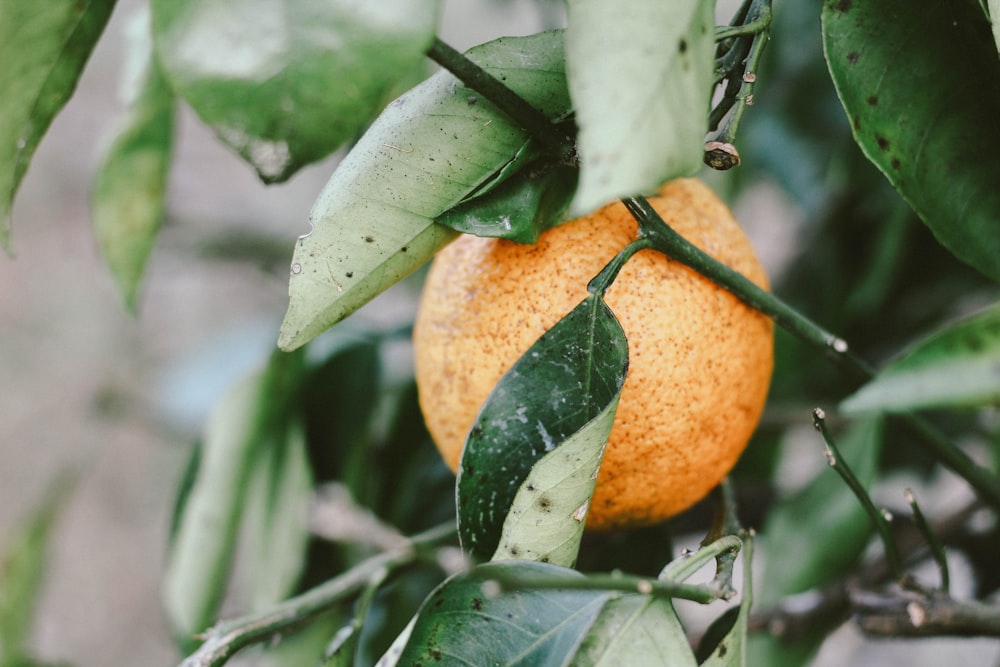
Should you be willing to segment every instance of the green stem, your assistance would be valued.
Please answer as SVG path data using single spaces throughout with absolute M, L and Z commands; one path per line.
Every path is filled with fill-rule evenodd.
M 647 238 L 640 238 L 631 242 L 621 250 L 617 254 L 588 284 L 588 292 L 602 297 L 606 290 L 616 278 L 620 270 L 629 259 L 641 250 L 651 248 L 653 243 Z
M 429 58 L 451 73 L 468 87 L 481 94 L 517 123 L 536 140 L 540 142 L 546 149 L 569 163 L 575 162 L 575 143 L 572 138 L 563 135 L 553 123 L 541 112 L 484 69 L 438 38 L 436 38 L 426 53 Z
M 264 612 L 221 623 L 209 630 L 201 647 L 181 663 L 181 667 L 219 667 L 240 650 L 248 646 L 269 640 L 277 634 L 290 631 L 326 612 L 342 601 L 365 589 L 374 578 L 385 576 L 385 572 L 395 571 L 418 560 L 426 550 L 455 537 L 455 528 L 453 522 L 448 522 L 411 538 L 400 548 L 378 554 L 362 562 L 338 576 L 308 591 Z
M 897 581 L 902 581 L 905 573 L 902 567 L 898 549 L 889 524 L 889 520 L 884 513 L 875 506 L 869 495 L 848 464 L 842 458 L 826 425 L 825 413 L 817 407 L 814 411 L 814 426 L 822 435 L 827 447 L 828 463 L 841 477 L 857 498 L 871 519 L 879 533 L 885 549 L 887 563 Z
M 941 581 L 940 587 L 943 592 L 948 593 L 950 589 L 950 579 L 949 568 L 943 546 L 934 531 L 930 526 L 921 510 L 914 494 L 911 489 L 906 489 L 905 495 L 913 516 L 914 522 L 930 548 L 932 555 L 938 567 Z
M 819 350 L 839 368 L 847 373 L 859 384 L 874 378 L 874 370 L 862 359 L 850 351 L 847 342 L 826 331 L 772 294 L 761 288 L 738 272 L 722 264 L 690 243 L 665 223 L 644 197 L 633 197 L 622 200 L 640 225 L 640 234 L 650 239 L 657 250 L 693 269 L 721 286 L 752 307 L 770 316 L 780 326 L 807 344 Z M 989 470 L 980 466 L 924 420 L 914 415 L 901 414 L 890 417 L 891 421 L 901 425 L 915 438 L 915 442 L 937 460 L 963 478 L 988 502 L 996 508 L 1000 508 L 1000 479 Z

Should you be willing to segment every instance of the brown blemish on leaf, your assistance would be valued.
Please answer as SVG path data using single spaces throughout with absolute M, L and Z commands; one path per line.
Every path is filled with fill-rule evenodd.
M 838 0 L 832 4 L 834 10 L 838 11 L 845 12 L 849 11 L 852 7 L 853 1 L 851 0 Z
M 852 51 L 846 57 L 849 64 L 854 65 L 858 61 L 859 57 L 858 51 Z
M 888 139 L 880 135 L 876 135 L 876 142 L 880 150 L 886 151 L 890 147 L 890 143 Z
M 875 95 L 870 95 L 866 100 L 867 104 L 872 107 L 873 107 L 877 106 L 878 102 L 878 97 Z

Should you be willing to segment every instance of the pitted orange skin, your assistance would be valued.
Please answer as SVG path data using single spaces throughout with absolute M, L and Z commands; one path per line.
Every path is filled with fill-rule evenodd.
M 587 530 L 615 530 L 649 525 L 680 513 L 705 496 L 732 469 L 755 429 L 764 407 L 773 366 L 773 326 L 771 320 L 697 273 L 653 250 L 644 250 L 630 259 L 604 297 L 620 321 L 629 343 L 629 368 L 587 520 Z M 439 252 L 428 274 L 414 331 L 416 371 L 420 402 L 428 428 L 448 466 L 457 471 L 464 440 L 487 396 L 504 373 L 547 330 L 587 296 L 586 284 L 637 234 L 637 224 L 622 204 L 618 202 L 545 232 L 534 246 L 464 235 Z M 695 179 L 680 179 L 666 183 L 650 201 L 665 222 L 690 242 L 766 289 L 768 280 L 749 242 L 724 203 L 706 186 Z

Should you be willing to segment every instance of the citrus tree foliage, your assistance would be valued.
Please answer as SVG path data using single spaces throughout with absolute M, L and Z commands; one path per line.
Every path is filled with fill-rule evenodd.
M 423 0 L 360 3 L 343 0 L 149 0 L 131 21 L 122 110 L 96 169 L 91 210 L 95 239 L 127 306 L 134 307 L 162 220 L 170 214 L 169 184 L 177 109 L 184 104 L 267 183 L 282 181 L 338 149 L 345 152 L 316 201 L 302 203 L 303 235 L 287 237 L 289 300 L 273 354 L 216 405 L 178 489 L 173 523 L 165 533 L 164 608 L 186 665 L 219 665 L 248 645 L 265 643 L 277 662 L 319 664 L 806 665 L 833 630 L 855 615 L 868 632 L 902 636 L 995 634 L 1000 608 L 950 594 L 941 543 L 966 554 L 980 601 L 1000 588 L 994 561 L 1000 530 L 969 530 L 964 515 L 902 502 L 901 476 L 924 483 L 947 469 L 994 518 L 1000 502 L 998 406 L 1000 399 L 1000 176 L 994 156 L 1000 149 L 1000 3 L 971 0 L 819 0 L 791 3 L 750 0 L 724 8 L 709 0 L 568 1 L 562 23 L 530 35 L 494 38 L 459 55 L 437 37 L 445 3 Z M 409 332 L 358 325 L 349 315 L 421 268 L 443 246 L 462 232 L 532 244 L 543 230 L 615 199 L 639 197 L 671 178 L 709 172 L 703 163 L 739 168 L 709 177 L 734 200 L 761 187 L 779 191 L 796 213 L 780 223 L 797 244 L 774 279 L 775 298 L 755 291 L 658 237 L 648 243 L 710 276 L 776 320 L 779 331 L 769 413 L 725 490 L 666 524 L 615 535 L 583 536 L 588 504 L 628 366 L 628 342 L 598 288 L 538 341 L 498 384 L 469 435 L 457 481 L 439 459 L 422 422 L 412 377 L 389 363 Z M 0 244 L 12 248 L 10 211 L 35 149 L 72 94 L 115 6 L 113 1 L 14 0 L 0 4 Z M 0 578 L 0 665 L 37 664 L 24 640 L 41 580 L 45 544 L 62 497 L 56 493 L 8 548 Z M 792 485 L 782 475 L 816 404 L 838 418 L 813 437 L 818 459 L 827 436 L 831 463 Z M 889 553 L 937 560 L 941 579 L 913 585 Z M 866 492 L 877 484 L 895 514 L 910 517 L 897 540 L 875 537 L 886 520 Z M 309 506 L 332 507 L 339 518 L 331 535 L 305 522 Z M 675 600 L 711 605 L 713 621 L 693 628 Z M 521 447 L 529 421 L 549 435 L 541 447 Z M 693 534 L 706 537 L 694 552 L 677 546 Z M 695 573 L 713 561 L 716 573 L 707 582 Z

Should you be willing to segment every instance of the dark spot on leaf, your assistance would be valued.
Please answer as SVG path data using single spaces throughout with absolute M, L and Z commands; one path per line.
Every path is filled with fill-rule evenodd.
M 552 504 L 551 500 L 546 496 L 542 495 L 537 501 L 537 504 L 540 509 L 544 511 L 548 511 Z
M 866 101 L 869 106 L 873 107 L 877 106 L 878 102 L 878 98 L 876 95 L 872 95 L 868 97 Z
M 408 246 L 403 246 L 400 251 L 404 253 L 408 251 Z
M 478 98 L 475 96 L 469 96 L 467 99 L 467 104 L 471 106 L 476 104 L 478 102 Z
M 888 149 L 890 145 L 890 143 L 888 139 L 880 135 L 876 135 L 876 142 L 880 150 L 884 151 Z
M 354 274 L 353 271 L 349 271 L 345 274 L 347 278 L 352 278 Z
M 852 7 L 853 1 L 851 0 L 836 0 L 832 6 L 834 10 L 838 11 L 845 12 L 849 11 Z
M 477 611 L 481 610 L 483 605 L 483 600 L 480 598 L 472 598 L 472 608 Z
M 688 46 L 687 43 L 685 39 L 681 39 L 679 43 L 678 50 L 679 48 L 679 53 L 684 54 L 687 50 Z
M 717 650 L 717 654 L 720 658 L 725 656 L 728 651 L 728 647 L 726 643 L 727 642 L 723 642 L 718 645 Z
M 856 51 L 852 51 L 847 55 L 847 59 L 848 63 L 852 65 L 856 63 L 859 59 L 859 55 Z
M 547 563 L 549 562 L 549 557 L 547 556 L 542 556 L 539 560 L 540 562 Z
M 442 653 L 440 649 L 436 648 L 431 648 L 429 652 L 432 658 L 436 661 L 442 661 Z
M 515 557 L 519 555 L 520 551 L 518 547 L 516 546 L 511 546 L 509 549 L 510 554 Z
M 372 236 L 368 235 L 364 237 L 365 242 L 369 243 L 373 243 L 376 239 Z
M 900 168 L 901 164 L 900 160 L 898 158 L 894 158 L 891 160 L 891 164 L 892 168 L 897 170 Z
M 535 486 L 533 484 L 529 483 L 524 488 L 528 491 L 533 491 L 535 490 Z
M 464 466 L 463 469 L 464 474 L 470 477 L 474 477 L 475 476 L 475 472 L 473 466 Z

